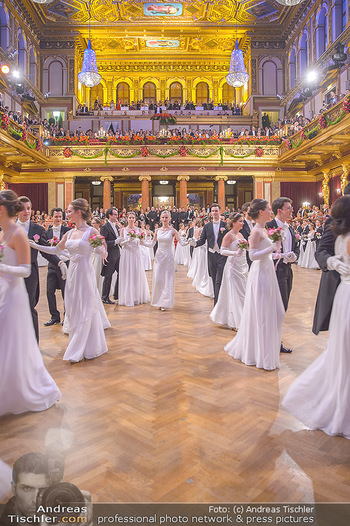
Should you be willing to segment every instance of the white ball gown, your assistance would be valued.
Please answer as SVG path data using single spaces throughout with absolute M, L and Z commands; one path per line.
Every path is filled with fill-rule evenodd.
M 308 239 L 305 250 L 302 256 L 301 262 L 299 266 L 304 267 L 302 268 L 318 269 L 319 267 L 317 262 L 315 258 L 316 248 L 316 242 L 312 240 L 314 237 L 314 232 L 310 232 L 308 235 Z
M 94 267 L 91 262 L 92 248 L 89 241 L 92 228 L 88 228 L 81 239 L 70 239 L 74 230 L 69 231 L 66 246 L 69 253 L 70 264 L 68 268 L 65 292 L 65 317 L 63 330 L 69 334 L 69 344 L 62 359 L 74 362 L 80 362 L 83 358 L 90 359 L 95 358 L 108 351 L 104 331 L 103 330 L 110 327 L 97 287 Z
M 141 249 L 140 240 L 137 238 L 131 238 L 130 241 L 122 246 L 120 257 L 119 272 L 119 282 L 118 301 L 119 305 L 124 305 L 130 307 L 150 301 L 150 295 L 144 263 L 143 254 Z M 129 230 L 124 227 L 123 234 L 124 239 L 127 240 Z M 138 234 L 142 233 L 139 228 L 133 229 Z
M 246 290 L 246 286 L 248 275 L 248 268 L 245 250 L 242 254 L 235 256 L 229 256 L 225 265 L 218 300 L 210 315 L 211 320 L 217 324 L 232 328 L 239 328 L 243 309 Z M 234 251 L 238 250 L 238 244 L 240 240 L 236 239 L 229 246 L 229 251 Z
M 193 251 L 197 253 L 198 256 L 196 269 L 192 283 L 192 286 L 199 292 L 203 295 L 209 297 L 214 298 L 214 291 L 213 284 L 212 280 L 209 275 L 208 262 L 208 257 L 207 243 L 197 248 Z
M 262 251 L 271 247 L 271 252 L 261 255 L 260 259 L 253 261 L 248 276 L 244 305 L 240 325 L 237 334 L 230 343 L 225 346 L 225 351 L 235 358 L 240 360 L 247 365 L 251 365 L 268 370 L 279 368 L 279 361 L 282 325 L 285 312 L 278 284 L 272 257 L 272 242 L 265 236 L 260 243 L 256 251 Z
M 23 277 L 16 277 L 6 273 L 1 273 L 0 278 L 0 383 L 0 416 L 8 413 L 17 414 L 29 411 L 42 411 L 47 409 L 62 397 L 56 384 L 46 369 L 38 346 L 34 330 L 27 292 Z M 11 248 L 5 245 L 2 263 L 13 266 L 17 266 L 16 252 Z
M 157 234 L 158 248 L 155 256 L 152 281 L 152 298 L 151 305 L 156 307 L 167 308 L 173 308 L 174 304 L 174 290 L 175 272 L 174 249 L 174 243 L 173 230 L 169 230 L 163 231 L 158 229 Z
M 96 280 L 97 287 L 100 295 L 102 295 L 102 290 L 104 278 L 101 274 L 102 266 L 103 266 L 102 257 L 93 250 L 92 253 L 91 258 L 91 262 L 93 266 Z
M 190 246 L 188 245 L 182 245 L 182 244 L 178 242 L 176 246 L 175 255 L 175 264 L 183 265 L 185 266 L 189 266 L 190 264 L 191 257 L 190 256 Z M 187 233 L 183 230 L 180 234 L 181 239 L 186 240 L 187 236 Z
M 350 324 L 350 257 L 347 252 L 347 244 L 350 237 L 349 233 L 344 236 L 338 236 L 335 245 L 335 254 L 342 256 L 342 260 L 349 266 L 349 274 L 341 277 L 341 281 L 335 295 L 330 320 L 328 341 L 326 349 L 295 381 L 288 391 L 282 403 L 285 408 L 305 425 L 311 429 L 320 429 L 330 436 L 342 435 L 350 439 Z

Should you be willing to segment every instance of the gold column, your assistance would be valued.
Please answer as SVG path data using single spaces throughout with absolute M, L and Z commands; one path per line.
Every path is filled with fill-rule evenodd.
M 221 210 L 225 210 L 225 205 L 226 207 L 225 200 L 225 181 L 227 181 L 228 177 L 224 175 L 220 175 L 215 177 L 215 181 L 217 181 L 218 185 L 218 204 L 220 205 L 221 209 Z
M 324 178 L 322 182 L 322 191 L 324 203 L 325 205 L 329 206 L 330 189 L 329 188 L 330 174 L 330 170 L 323 170 L 322 172 L 324 176 Z
M 344 195 L 344 191 L 345 187 L 348 183 L 349 182 L 348 178 L 350 170 L 350 165 L 346 164 L 342 164 L 342 167 L 343 171 L 341 175 L 341 187 L 342 195 Z
M 180 185 L 180 194 L 179 203 L 178 207 L 182 208 L 186 208 L 187 204 L 187 182 L 189 181 L 190 177 L 185 175 L 181 175 L 177 177 L 177 181 L 179 181 Z
M 103 183 L 103 209 L 105 210 L 111 208 L 111 182 L 113 181 L 113 177 L 109 176 L 103 176 L 99 179 L 104 182 Z
M 4 172 L 2 171 L 0 171 L 0 191 L 5 190 L 6 186 L 4 179 Z
M 145 210 L 150 206 L 149 201 L 149 182 L 151 181 L 151 177 L 148 175 L 143 175 L 139 176 L 139 181 L 141 181 L 142 185 L 142 208 Z

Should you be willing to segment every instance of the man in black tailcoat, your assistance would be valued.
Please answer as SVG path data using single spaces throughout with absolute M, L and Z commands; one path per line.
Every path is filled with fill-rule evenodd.
M 332 225 L 333 220 L 331 217 L 326 220 L 324 227 L 324 232 L 319 242 L 316 246 L 316 260 L 322 272 L 316 303 L 313 322 L 312 332 L 317 335 L 321 331 L 327 331 L 329 328 L 329 323 L 335 294 L 340 282 L 340 273 L 347 270 L 342 261 L 335 256 L 335 243 L 336 237 L 333 232 Z M 344 195 L 350 195 L 350 183 L 344 188 Z
M 120 255 L 120 251 L 118 243 L 119 232 L 116 223 L 118 219 L 118 211 L 114 207 L 106 211 L 107 222 L 100 228 L 100 233 L 105 239 L 108 253 L 107 258 L 102 267 L 101 274 L 104 278 L 102 292 L 102 301 L 106 304 L 114 304 L 109 297 L 113 273 L 117 272 L 118 274 L 114 291 L 114 300 L 118 299 L 119 268 Z
M 37 341 L 39 342 L 38 314 L 36 308 L 40 296 L 39 279 L 39 271 L 37 259 L 38 255 L 38 250 L 31 248 L 31 273 L 29 277 L 24 279 L 29 299 L 32 318 Z M 36 241 L 38 245 L 48 246 L 45 230 L 41 225 L 30 221 L 32 205 L 30 199 L 25 196 L 18 198 L 23 205 L 23 210 L 19 212 L 17 224 L 21 226 L 26 232 L 28 239 Z M 67 267 L 56 255 L 42 253 L 43 257 L 58 268 L 59 265 L 64 280 L 66 277 Z
M 250 208 L 250 202 L 247 202 L 242 205 L 242 209 L 241 209 L 244 216 L 244 220 L 242 228 L 240 232 L 247 241 L 249 241 L 249 236 L 250 238 L 251 231 L 254 225 L 251 218 L 249 214 Z M 252 262 L 249 257 L 248 250 L 246 250 L 246 255 L 247 263 L 249 267 L 249 269 L 252 263 Z
M 284 197 L 278 197 L 272 204 L 272 210 L 275 215 L 275 219 L 265 225 L 268 228 L 282 228 L 282 236 L 281 257 L 276 266 L 276 274 L 281 295 L 285 310 L 287 311 L 290 294 L 292 289 L 293 275 L 291 264 L 295 262 L 299 255 L 299 247 L 296 239 L 294 229 L 286 222 L 291 219 L 293 211 L 292 203 L 291 199 Z M 293 350 L 285 348 L 281 342 L 281 352 L 287 353 L 291 353 Z
M 213 219 L 213 221 L 206 224 L 203 229 L 200 239 L 197 241 L 192 239 L 189 244 L 195 247 L 204 245 L 207 241 L 208 257 L 208 265 L 209 275 L 213 281 L 214 295 L 214 305 L 217 303 L 223 274 L 224 267 L 226 263 L 227 257 L 220 254 L 220 250 L 223 238 L 228 231 L 227 228 L 226 222 L 220 220 L 220 212 L 221 208 L 217 203 L 213 203 L 211 207 L 211 212 Z
M 56 264 L 49 262 L 48 266 L 47 281 L 47 288 L 46 292 L 49 309 L 51 315 L 51 319 L 43 325 L 48 326 L 60 323 L 60 313 L 57 308 L 56 296 L 55 295 L 56 290 L 61 290 L 62 297 L 64 300 L 65 282 L 62 278 L 60 270 Z M 48 228 L 45 234 L 45 237 L 48 242 L 54 238 L 61 240 L 63 236 L 71 228 L 62 225 L 63 215 L 63 210 L 60 208 L 54 208 L 51 212 L 53 222 L 53 226 Z
M 147 215 L 148 221 L 149 226 L 150 224 L 150 228 L 153 232 L 155 229 L 155 225 L 157 218 L 157 213 L 154 207 L 153 205 Z
M 176 207 L 173 207 L 172 211 L 171 212 L 171 224 L 177 231 L 179 227 L 179 213 Z

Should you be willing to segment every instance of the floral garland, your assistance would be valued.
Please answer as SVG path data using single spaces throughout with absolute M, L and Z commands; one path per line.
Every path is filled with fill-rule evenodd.
M 151 117 L 151 120 L 160 120 L 160 123 L 163 124 L 176 124 L 177 122 L 177 120 L 175 116 L 168 113 L 157 113 Z
M 7 115 L 5 114 L 3 114 L 1 120 L 1 128 L 5 130 L 8 128 L 9 124 L 9 119 Z
M 324 115 L 321 115 L 319 118 L 319 125 L 321 129 L 325 129 L 327 125 L 326 119 L 325 119 Z
M 261 157 L 263 156 L 264 150 L 261 148 L 257 148 L 256 147 L 255 152 L 256 157 Z

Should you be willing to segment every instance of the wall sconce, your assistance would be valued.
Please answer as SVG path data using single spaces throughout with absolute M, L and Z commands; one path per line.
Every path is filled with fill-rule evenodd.
M 341 194 L 341 189 L 339 188 L 337 188 L 336 191 L 337 194 Z

